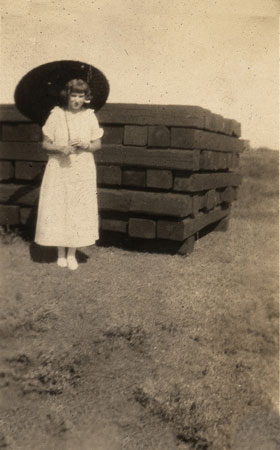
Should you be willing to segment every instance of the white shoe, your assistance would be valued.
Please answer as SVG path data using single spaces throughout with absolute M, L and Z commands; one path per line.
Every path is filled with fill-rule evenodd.
M 68 256 L 67 259 L 67 264 L 69 269 L 72 270 L 76 270 L 78 267 L 78 263 L 75 257 L 71 256 Z
M 63 267 L 67 267 L 67 261 L 65 257 L 58 257 L 57 261 L 57 265 L 60 267 L 65 268 Z

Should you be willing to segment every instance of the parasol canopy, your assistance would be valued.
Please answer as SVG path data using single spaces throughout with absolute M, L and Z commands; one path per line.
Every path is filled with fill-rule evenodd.
M 28 72 L 19 82 L 15 90 L 14 97 L 16 106 L 21 113 L 42 126 L 45 122 L 51 110 L 56 106 L 61 104 L 60 92 L 65 86 L 67 82 L 73 79 L 81 79 L 87 82 L 92 92 L 92 100 L 86 106 L 97 111 L 105 104 L 109 94 L 109 83 L 105 76 L 100 70 L 93 66 L 83 62 L 71 60 L 61 60 L 44 64 L 37 67 Z

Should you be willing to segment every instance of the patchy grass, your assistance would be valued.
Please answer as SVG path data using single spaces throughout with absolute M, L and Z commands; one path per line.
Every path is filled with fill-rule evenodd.
M 245 152 L 241 158 L 241 168 L 244 178 L 238 201 L 234 204 L 229 230 L 225 233 L 211 233 L 198 241 L 194 253 L 188 257 L 131 252 L 115 248 L 93 247 L 85 250 L 78 272 L 60 269 L 53 263 L 39 263 L 32 260 L 32 246 L 13 235 L 2 244 L 2 287 L 0 321 L 0 382 L 2 429 L 0 446 L 10 449 L 47 450 L 52 449 L 75 450 L 156 450 L 209 449 L 216 450 L 275 449 L 279 447 L 277 406 L 278 399 L 278 153 L 262 149 Z

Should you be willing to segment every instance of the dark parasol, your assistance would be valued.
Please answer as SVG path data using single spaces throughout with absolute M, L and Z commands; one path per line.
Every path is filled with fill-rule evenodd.
M 83 62 L 71 60 L 55 61 L 41 65 L 33 69 L 24 76 L 19 82 L 15 90 L 14 98 L 16 106 L 21 113 L 42 126 L 45 122 L 51 109 L 55 106 L 59 106 L 61 102 L 60 93 L 68 81 L 76 78 L 81 79 L 87 82 L 91 89 L 93 97 L 91 101 L 87 106 L 97 111 L 105 104 L 109 94 L 109 83 L 105 76 L 100 70 L 93 66 Z

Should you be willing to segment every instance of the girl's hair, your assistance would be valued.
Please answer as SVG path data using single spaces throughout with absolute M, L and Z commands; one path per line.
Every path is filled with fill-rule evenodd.
M 77 93 L 84 93 L 85 95 L 85 102 L 88 103 L 91 101 L 92 97 L 91 89 L 90 88 L 88 84 L 88 83 L 81 79 L 72 79 L 66 84 L 64 88 L 60 93 L 60 97 L 64 105 L 66 105 L 70 94 L 74 92 Z

